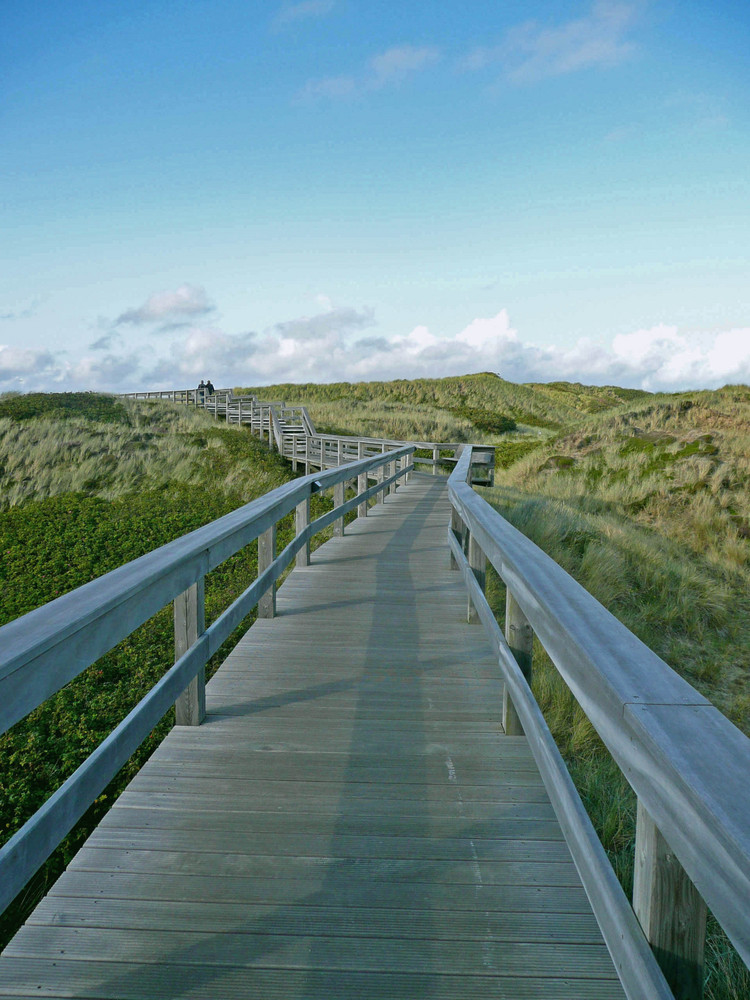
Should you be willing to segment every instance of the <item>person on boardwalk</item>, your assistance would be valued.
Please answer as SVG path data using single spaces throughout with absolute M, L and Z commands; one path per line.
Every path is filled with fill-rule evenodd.
M 215 390 L 214 386 L 210 379 L 205 382 L 205 387 L 209 395 L 213 395 Z
M 197 389 L 197 402 L 202 405 L 205 399 L 205 394 L 207 386 L 202 378 Z

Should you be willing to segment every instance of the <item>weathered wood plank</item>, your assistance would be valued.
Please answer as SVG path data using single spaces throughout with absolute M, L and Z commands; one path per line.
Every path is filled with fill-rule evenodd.
M 163 898 L 250 901 L 281 900 L 303 902 L 316 899 L 342 903 L 343 898 L 380 899 L 379 905 L 416 906 L 419 898 L 433 898 L 450 906 L 476 908 L 479 898 L 486 908 L 534 913 L 539 908 L 560 912 L 591 912 L 579 880 L 572 879 L 569 857 L 560 843 L 504 841 L 498 847 L 496 859 L 482 862 L 480 884 L 475 866 L 460 864 L 446 865 L 442 859 L 350 858 L 331 856 L 291 857 L 233 852 L 165 851 L 131 850 L 125 854 L 117 848 L 83 848 L 69 867 L 64 882 L 51 887 L 50 895 Z M 210 888 L 208 876 L 229 880 Z M 237 880 L 234 889 L 228 883 Z
M 330 1000 L 383 1000 L 387 998 L 430 998 L 434 1000 L 528 1000 L 622 1000 L 622 989 L 614 980 L 536 976 L 514 977 L 501 970 L 469 977 L 452 974 L 373 972 L 331 970 L 257 969 L 250 980 L 245 966 L 223 967 L 162 963 L 155 965 L 100 961 L 85 963 L 63 959 L 9 959 L 6 963 L 5 987 L 0 985 L 0 994 L 11 1000 L 27 1000 L 31 997 L 74 997 L 83 1000 L 100 1000 L 104 996 L 119 1000 L 151 1000 L 163 996 L 197 1000 L 220 996 L 226 1000 Z
M 75 954 L 78 961 L 97 961 L 106 955 L 110 961 L 136 962 L 140 965 L 173 961 L 185 965 L 243 966 L 249 970 L 260 968 L 359 970 L 478 974 L 482 971 L 502 969 L 509 976 L 543 975 L 553 968 L 558 975 L 589 979 L 616 979 L 604 944 L 570 944 L 559 942 L 501 942 L 481 935 L 479 940 L 463 940 L 454 948 L 432 939 L 413 941 L 396 938 L 361 938 L 252 933 L 203 934 L 186 932 L 92 927 L 76 928 L 27 924 L 5 950 L 9 957 L 44 958 L 52 954 Z
M 191 902 L 121 899 L 69 900 L 59 896 L 49 898 L 37 908 L 30 923 L 44 926 L 75 927 L 102 927 L 164 931 L 190 931 L 200 933 L 252 933 L 335 937 L 339 936 L 413 939 L 426 938 L 449 941 L 481 938 L 494 941 L 581 944 L 600 944 L 600 932 L 592 914 L 566 914 L 564 921 L 559 914 L 546 912 L 490 911 L 486 908 L 455 910 L 446 905 L 439 909 L 432 902 L 429 907 L 407 909 L 334 906 L 311 903 L 278 905 L 274 903 L 202 903 L 199 909 Z

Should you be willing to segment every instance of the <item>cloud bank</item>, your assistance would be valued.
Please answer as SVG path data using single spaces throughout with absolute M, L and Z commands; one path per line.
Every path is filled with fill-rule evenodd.
M 682 332 L 676 325 L 660 324 L 614 336 L 608 343 L 582 339 L 570 346 L 536 344 L 522 339 L 504 309 L 489 317 L 477 317 L 451 336 L 438 335 L 422 324 L 401 335 L 385 336 L 378 328 L 373 310 L 326 306 L 321 313 L 282 321 L 264 330 L 229 333 L 214 325 L 195 323 L 144 345 L 143 334 L 137 329 L 115 341 L 121 349 L 106 344 L 77 358 L 51 351 L 0 345 L 0 392 L 12 389 L 53 391 L 87 389 L 119 392 L 140 389 L 185 388 L 209 376 L 216 385 L 266 384 L 276 382 L 388 380 L 398 378 L 438 377 L 490 370 L 513 382 L 561 380 L 668 391 L 719 387 L 727 383 L 750 383 L 750 326 L 714 332 Z M 165 298 L 155 304 L 151 298 L 151 316 L 169 311 Z

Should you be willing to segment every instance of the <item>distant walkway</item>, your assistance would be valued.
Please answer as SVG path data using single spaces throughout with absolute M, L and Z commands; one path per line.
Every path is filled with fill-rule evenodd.
M 0 997 L 172 998 L 299 998 L 323 1000 L 507 998 L 557 1000 L 607 1000 L 624 996 L 525 739 L 501 733 L 502 685 L 483 628 L 466 624 L 466 592 L 457 573 L 451 573 L 445 539 L 450 510 L 444 479 L 419 475 L 314 553 L 310 567 L 295 569 L 278 593 L 278 617 L 257 621 L 208 685 L 205 725 L 173 729 L 0 959 Z

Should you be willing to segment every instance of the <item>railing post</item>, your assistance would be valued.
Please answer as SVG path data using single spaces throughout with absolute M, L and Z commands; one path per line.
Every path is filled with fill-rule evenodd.
M 436 444 L 433 448 L 433 458 L 432 475 L 438 475 L 438 466 L 440 455 L 440 449 Z
M 343 505 L 345 497 L 345 487 L 346 485 L 344 481 L 334 484 L 333 496 L 334 508 L 337 508 Z M 344 535 L 344 518 L 343 515 L 333 522 L 333 533 L 336 538 Z
M 463 523 L 459 514 L 455 507 L 451 506 L 451 528 L 456 538 L 463 548 Z M 450 569 L 454 570 L 458 570 L 458 564 L 452 551 L 450 553 Z
M 474 575 L 483 593 L 484 592 L 486 583 L 486 556 L 473 535 L 469 533 L 467 558 Z M 470 597 L 469 596 L 467 604 L 467 621 L 470 623 L 476 623 L 480 620 L 477 611 Z
M 176 597 L 173 601 L 175 662 L 187 652 L 205 630 L 204 577 Z M 175 702 L 175 719 L 176 725 L 198 726 L 205 717 L 205 667 L 202 668 Z
M 242 425 L 242 402 L 241 397 L 238 401 L 238 411 L 237 422 L 239 427 L 243 426 Z
M 707 909 L 705 903 L 639 798 L 637 808 L 633 908 L 676 1000 L 701 1000 L 703 993 L 703 972 Z
M 483 593 L 487 577 L 487 558 L 479 546 L 479 544 L 472 534 L 469 533 L 467 558 L 473 574 Z M 474 624 L 479 621 L 479 616 L 471 598 L 469 597 L 466 608 L 466 619 L 470 624 Z
M 506 613 L 505 634 L 506 640 L 527 682 L 531 685 L 533 642 L 533 631 L 523 612 L 508 588 L 506 594 Z M 506 735 L 523 735 L 523 728 L 506 687 L 504 693 L 503 716 L 503 723 Z
M 296 506 L 296 535 L 298 536 L 309 526 L 310 520 L 310 498 L 309 495 Z M 298 552 L 296 556 L 296 567 L 308 566 L 310 562 L 310 544 L 308 540 Z
M 274 524 L 258 537 L 258 575 L 269 567 L 276 557 L 276 525 Z M 258 603 L 258 618 L 274 618 L 276 613 L 276 584 L 274 583 L 261 597 Z
M 367 472 L 358 474 L 357 487 L 357 491 L 359 495 L 363 494 L 367 490 L 369 481 Z M 366 517 L 368 510 L 368 504 L 366 500 L 359 503 L 357 509 L 358 517 Z M 357 447 L 358 457 L 360 459 L 364 458 L 365 447 L 364 442 L 359 441 Z
M 342 439 L 338 439 L 337 446 L 337 465 L 340 466 L 343 464 L 343 452 L 344 444 Z

